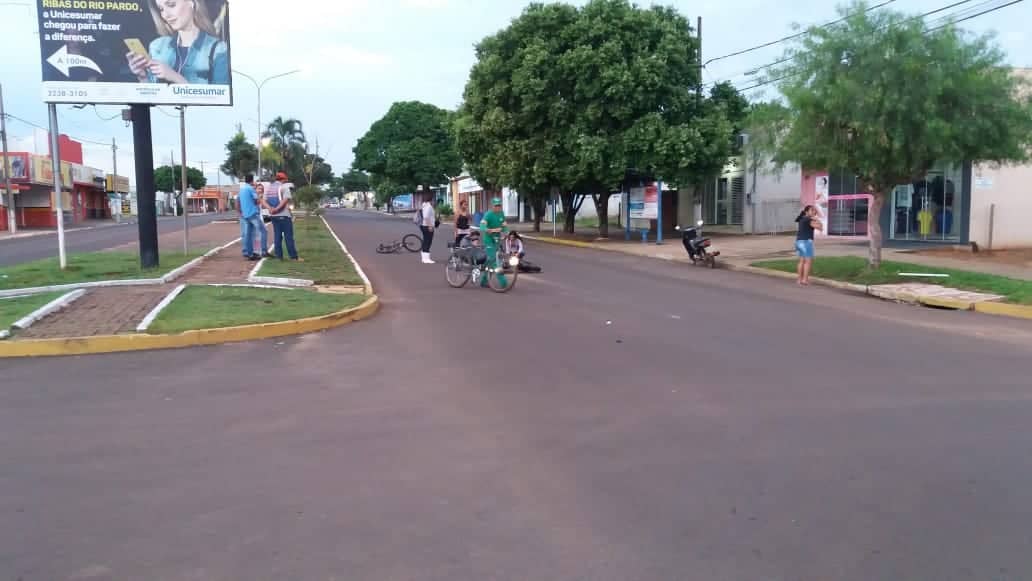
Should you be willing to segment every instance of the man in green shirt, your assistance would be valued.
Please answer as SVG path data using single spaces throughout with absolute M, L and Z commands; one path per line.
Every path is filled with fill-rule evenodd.
M 480 232 L 487 258 L 486 265 L 488 269 L 502 268 L 497 263 L 497 255 L 504 235 L 508 230 L 500 198 L 493 198 L 492 203 L 493 209 L 482 217 L 480 224 Z M 480 285 L 487 287 L 487 270 L 481 277 Z M 499 281 L 503 286 L 507 285 L 504 274 L 498 273 Z

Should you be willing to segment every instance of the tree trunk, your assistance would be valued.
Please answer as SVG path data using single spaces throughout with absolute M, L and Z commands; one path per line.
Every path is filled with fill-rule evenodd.
M 592 196 L 595 206 L 598 219 L 598 224 L 599 236 L 602 238 L 609 238 L 608 211 L 608 201 L 611 194 L 608 192 L 596 194 Z
M 878 269 L 881 264 L 882 254 L 883 236 L 881 225 L 881 218 L 882 208 L 886 199 L 889 197 L 889 192 L 879 191 L 874 191 L 868 214 L 868 233 L 870 238 L 869 245 L 869 267 L 873 269 Z M 823 227 L 828 228 L 827 223 Z
M 562 192 L 560 196 L 562 203 L 564 215 L 564 225 L 563 229 L 564 233 L 573 234 L 575 231 L 575 224 L 577 211 L 574 200 L 576 196 L 571 192 Z
M 532 209 L 534 214 L 533 219 L 534 223 L 533 230 L 535 232 L 541 232 L 541 223 L 547 209 L 546 199 L 540 196 L 531 197 Z

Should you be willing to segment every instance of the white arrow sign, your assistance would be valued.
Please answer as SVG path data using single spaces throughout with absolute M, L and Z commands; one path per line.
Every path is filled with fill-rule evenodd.
M 93 61 L 85 56 L 73 54 L 69 54 L 67 50 L 67 45 L 64 45 L 46 60 L 67 77 L 71 68 L 81 67 L 82 68 L 87 68 L 101 74 L 102 72 L 98 65 Z

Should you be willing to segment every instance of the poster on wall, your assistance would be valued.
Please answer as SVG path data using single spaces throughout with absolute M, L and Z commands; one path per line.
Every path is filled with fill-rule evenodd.
M 36 0 L 41 54 L 43 101 L 50 103 L 92 103 L 190 105 L 232 105 L 231 67 L 228 4 L 226 0 L 188 0 L 182 1 Z
M 818 219 L 823 223 L 823 229 L 814 234 L 818 237 L 823 237 L 828 235 L 828 228 L 829 224 L 828 219 L 829 187 L 829 175 L 825 173 L 815 175 L 815 189 L 814 204 L 818 214 Z
M 654 183 L 644 187 L 632 188 L 629 191 L 629 199 L 628 206 L 631 219 L 657 219 L 658 215 L 658 189 Z
M 0 180 L 6 179 L 5 173 L 5 169 L 9 164 L 11 172 L 10 180 L 20 182 L 29 181 L 29 171 L 30 165 L 28 153 L 8 153 L 8 161 L 5 165 L 2 153 L 0 156 Z
M 394 210 L 409 210 L 413 209 L 413 194 L 402 194 L 394 197 L 392 201 Z

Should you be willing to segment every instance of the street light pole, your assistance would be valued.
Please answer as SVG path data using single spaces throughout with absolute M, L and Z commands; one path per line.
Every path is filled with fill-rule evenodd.
M 252 82 L 256 88 L 257 92 L 258 136 L 256 142 L 258 154 L 258 167 L 256 172 L 260 179 L 262 175 L 262 167 L 261 163 L 262 147 L 261 141 L 262 127 L 262 89 L 268 81 L 301 72 L 301 70 L 297 69 L 271 76 L 259 81 L 247 74 L 234 69 L 233 72 L 247 79 Z

